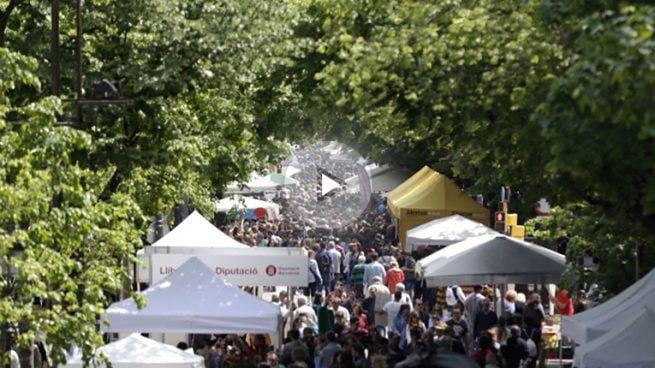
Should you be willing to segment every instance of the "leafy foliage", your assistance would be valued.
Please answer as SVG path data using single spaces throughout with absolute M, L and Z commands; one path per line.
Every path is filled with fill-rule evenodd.
M 0 29 L 4 48 L 0 50 L 0 204 L 7 210 L 0 215 L 0 252 L 5 270 L 20 270 L 14 278 L 4 271 L 1 285 L 7 297 L 0 300 L 0 322 L 29 323 L 21 338 L 29 342 L 37 331 L 45 332 L 61 360 L 60 348 L 74 341 L 88 354 L 101 342 L 96 319 L 130 278 L 122 266 L 130 262 L 146 227 L 145 218 L 166 211 L 186 197 L 205 214 L 213 212 L 213 200 L 228 184 L 281 159 L 288 141 L 321 135 L 342 140 L 375 161 L 417 167 L 428 163 L 477 193 L 495 193 L 499 185 L 510 185 L 529 211 L 537 198 L 545 197 L 563 207 L 532 230 L 545 239 L 567 239 L 572 275 L 601 279 L 615 291 L 631 279 L 615 276 L 623 269 L 634 266 L 636 250 L 643 253 L 641 268 L 650 267 L 655 219 L 653 90 L 655 8 L 646 1 L 449 0 L 434 2 L 415 0 L 365 1 L 319 0 L 294 1 L 202 0 L 87 1 L 83 7 L 84 98 L 129 100 L 120 104 L 84 104 L 78 117 L 74 99 L 75 8 L 71 2 L 61 3 L 61 46 L 62 96 L 46 97 L 50 88 L 50 1 L 0 1 L 5 29 Z M 94 95 L 93 82 L 104 79 L 120 81 L 120 91 L 110 96 Z M 600 273 L 584 275 L 576 262 L 585 254 L 601 260 Z
M 102 342 L 96 326 L 98 316 L 110 300 L 110 295 L 117 295 L 129 278 L 126 268 L 120 266 L 122 262 L 133 262 L 141 228 L 144 223 L 141 210 L 129 192 L 117 191 L 106 199 L 100 197 L 112 172 L 96 171 L 81 167 L 73 156 L 93 149 L 91 135 L 77 130 L 55 125 L 56 115 L 62 111 L 57 98 L 45 98 L 24 106 L 3 105 L 0 117 L 0 155 L 3 159 L 0 168 L 0 205 L 7 210 L 0 213 L 0 255 L 3 268 L 0 284 L 3 296 L 0 300 L 0 321 L 24 329 L 20 335 L 21 343 L 34 341 L 36 331 L 47 334 L 49 342 L 54 343 L 53 358 L 62 362 L 62 348 L 74 342 L 89 354 L 94 346 Z M 39 81 L 34 73 L 36 60 L 0 48 L 0 73 L 6 78 L 0 91 L 0 96 L 5 96 L 20 83 L 38 89 Z M 21 117 L 21 124 L 16 126 L 7 121 L 7 116 Z
M 58 363 L 64 358 L 62 351 L 74 343 L 83 349 L 86 360 L 102 341 L 96 322 L 108 304 L 129 287 L 129 268 L 147 226 L 146 218 L 167 211 L 188 196 L 192 206 L 211 216 L 214 198 L 229 181 L 246 179 L 248 174 L 278 160 L 285 151 L 289 133 L 266 116 L 285 107 L 291 92 L 283 86 L 268 82 L 274 66 L 288 62 L 283 52 L 293 16 L 286 3 L 250 1 L 161 1 L 119 2 L 98 0 L 83 4 L 83 37 L 84 99 L 127 99 L 129 103 L 82 104 L 80 119 L 70 98 L 74 98 L 75 10 L 72 3 L 61 3 L 62 96 L 44 97 L 50 88 L 49 1 L 22 2 L 12 12 L 4 38 L 7 49 L 0 49 L 0 176 L 0 204 L 8 210 L 0 216 L 0 257 L 15 276 L 3 271 L 2 285 L 5 294 L 0 302 L 0 322 L 21 325 L 21 343 L 32 342 L 37 332 L 45 333 Z M 109 96 L 94 94 L 93 82 L 104 79 L 120 81 L 120 92 Z
M 604 297 L 609 297 L 621 291 L 636 281 L 636 277 L 641 276 L 640 272 L 651 269 L 655 266 L 655 254 L 649 249 L 652 242 L 652 235 L 645 233 L 637 233 L 630 226 L 617 227 L 613 219 L 594 206 L 581 202 L 568 205 L 564 208 L 558 207 L 551 209 L 549 216 L 532 219 L 526 222 L 527 231 L 534 236 L 557 245 L 560 251 L 565 251 L 569 264 L 563 282 L 571 288 L 578 286 L 597 284 L 609 291 Z
M 634 262 L 634 254 L 626 244 L 653 243 L 653 151 L 653 66 L 653 7 L 642 1 L 618 2 L 587 0 L 568 2 L 534 1 L 412 1 L 360 2 L 315 0 L 304 3 L 304 17 L 294 30 L 304 56 L 295 68 L 297 89 L 305 96 L 305 109 L 320 123 L 317 128 L 332 136 L 340 137 L 374 160 L 414 167 L 428 163 L 456 179 L 473 193 L 494 194 L 500 185 L 511 185 L 521 202 L 523 218 L 532 213 L 533 203 L 542 196 L 567 208 L 573 219 L 564 228 L 575 228 L 590 246 L 579 248 L 603 258 L 601 277 L 620 270 L 622 262 Z M 611 289 L 625 284 L 607 282 Z M 632 235 L 623 236 L 627 226 Z M 571 254 L 573 264 L 578 256 Z

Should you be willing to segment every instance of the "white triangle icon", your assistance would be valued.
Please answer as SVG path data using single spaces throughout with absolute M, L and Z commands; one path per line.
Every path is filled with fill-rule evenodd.
M 334 180 L 327 176 L 323 174 L 321 174 L 321 195 L 324 196 L 331 192 L 332 191 L 340 187 L 340 184 Z

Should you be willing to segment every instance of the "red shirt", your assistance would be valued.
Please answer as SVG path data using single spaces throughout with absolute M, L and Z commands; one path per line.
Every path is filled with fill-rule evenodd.
M 574 310 L 572 298 L 568 298 L 568 292 L 563 291 L 558 294 L 556 298 L 560 312 L 561 315 L 572 315 L 574 314 Z
M 385 279 L 385 284 L 388 288 L 391 294 L 395 293 L 397 284 L 402 282 L 405 280 L 404 273 L 401 269 L 391 268 L 387 272 Z

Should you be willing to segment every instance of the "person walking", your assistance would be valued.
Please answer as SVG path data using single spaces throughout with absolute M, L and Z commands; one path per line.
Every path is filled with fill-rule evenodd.
M 373 253 L 370 256 L 371 261 L 366 267 L 364 275 L 364 287 L 367 287 L 372 284 L 375 277 L 379 277 L 380 280 L 384 280 L 386 276 L 386 271 L 383 265 L 378 262 L 378 258 L 377 254 Z
M 308 286 L 304 290 L 304 294 L 309 297 L 313 297 L 316 293 L 323 282 L 318 266 L 317 262 L 315 258 L 315 252 L 312 250 L 308 250 L 308 257 L 309 261 L 308 266 Z
M 542 325 L 547 320 L 541 301 L 540 294 L 534 293 L 530 297 L 529 302 L 526 306 L 523 314 L 524 338 L 527 340 L 531 339 L 535 344 L 537 349 L 535 358 L 538 357 L 541 352 L 540 343 L 541 345 Z M 537 359 L 533 359 L 527 367 L 533 368 L 535 367 Z
M 357 264 L 352 268 L 350 277 L 351 283 L 353 288 L 356 293 L 357 298 L 362 298 L 364 295 L 364 276 L 366 268 L 365 260 L 366 261 L 365 256 L 361 255 L 357 259 Z
M 332 283 L 332 275 L 333 271 L 332 267 L 332 259 L 324 243 L 321 243 L 320 250 L 317 252 L 315 257 L 317 262 L 321 280 L 323 281 L 319 288 L 319 291 L 324 291 L 326 294 L 331 291 Z
M 390 262 L 390 268 L 387 270 L 384 281 L 385 285 L 389 288 L 389 291 L 393 294 L 396 290 L 396 285 L 403 282 L 405 278 L 403 271 L 399 267 L 398 263 L 395 259 Z

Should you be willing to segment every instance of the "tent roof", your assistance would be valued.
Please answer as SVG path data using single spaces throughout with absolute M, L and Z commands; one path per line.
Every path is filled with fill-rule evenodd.
M 192 257 L 174 272 L 142 292 L 148 299 L 147 305 L 139 310 L 133 298 L 126 299 L 111 305 L 107 311 L 106 320 L 110 322 L 110 326 L 100 325 L 103 332 L 165 332 L 188 333 L 267 333 L 277 331 L 278 321 L 281 314 L 280 307 L 245 292 L 220 277 L 197 257 Z
M 122 339 L 103 346 L 98 350 L 105 354 L 114 367 L 120 368 L 134 367 L 191 368 L 197 368 L 204 367 L 203 358 L 195 354 L 183 351 L 173 346 L 161 343 L 155 341 L 137 334 L 132 334 Z M 81 350 L 69 359 L 65 367 L 83 367 Z
M 397 200 L 403 196 L 418 183 L 428 174 L 433 171 L 427 166 L 425 166 L 417 172 L 395 188 L 387 194 L 388 203 L 390 203 Z
M 372 191 L 375 192 L 382 191 L 386 192 L 395 188 L 409 178 L 409 171 L 402 168 L 386 164 L 382 165 L 375 164 L 371 164 L 364 167 L 372 183 Z M 349 186 L 359 182 L 359 175 L 354 175 L 344 180 Z
M 425 166 L 415 174 L 388 194 L 388 205 L 391 212 L 394 216 L 399 217 L 401 209 L 436 210 L 446 210 L 475 213 L 488 212 L 488 210 L 461 191 L 459 187 L 447 177 Z
M 216 203 L 216 207 L 217 211 L 228 211 L 232 209 L 253 209 L 260 208 L 271 209 L 275 209 L 279 210 L 280 206 L 278 204 L 261 200 L 245 196 L 235 195 L 233 196 L 227 197 L 220 200 Z
M 262 176 L 257 175 L 253 177 L 254 178 L 244 185 L 243 190 L 239 184 L 235 183 L 229 184 L 227 190 L 229 192 L 236 193 L 243 192 L 241 193 L 255 192 L 274 189 L 280 186 L 297 186 L 298 182 L 292 178 L 279 173 L 269 173 L 269 174 Z
M 461 215 L 453 215 L 443 218 L 437 219 L 416 227 L 407 232 L 407 245 L 409 250 L 413 249 L 418 245 L 448 245 L 462 241 L 468 238 L 483 235 L 496 235 L 500 233 L 476 221 L 471 220 Z
M 506 236 L 501 234 L 495 235 L 485 235 L 469 239 L 456 243 L 434 253 L 418 262 L 420 272 L 426 280 L 428 286 L 444 286 L 456 284 L 472 284 L 537 283 L 549 283 L 558 282 L 565 267 L 565 257 L 558 253 L 537 245 Z
M 562 323 L 562 334 L 572 338 L 579 344 L 584 344 L 613 329 L 624 314 L 634 314 L 638 312 L 642 306 L 655 305 L 655 268 L 652 271 L 628 288 L 608 301 L 586 311 L 569 317 L 564 317 Z
M 655 360 L 655 350 L 652 345 L 655 340 L 655 312 L 649 307 L 643 306 L 634 314 L 623 314 L 613 329 L 595 340 L 576 349 L 575 356 L 576 366 L 583 368 L 621 367 L 653 367 Z
M 289 166 L 284 166 L 282 169 L 282 174 L 288 177 L 291 177 L 298 173 L 302 171 L 302 170 L 294 166 L 288 165 Z
M 234 247 L 249 248 L 248 246 L 233 239 L 221 231 L 204 218 L 198 211 L 193 211 L 183 222 L 176 226 L 173 230 L 151 245 L 154 247 Z

